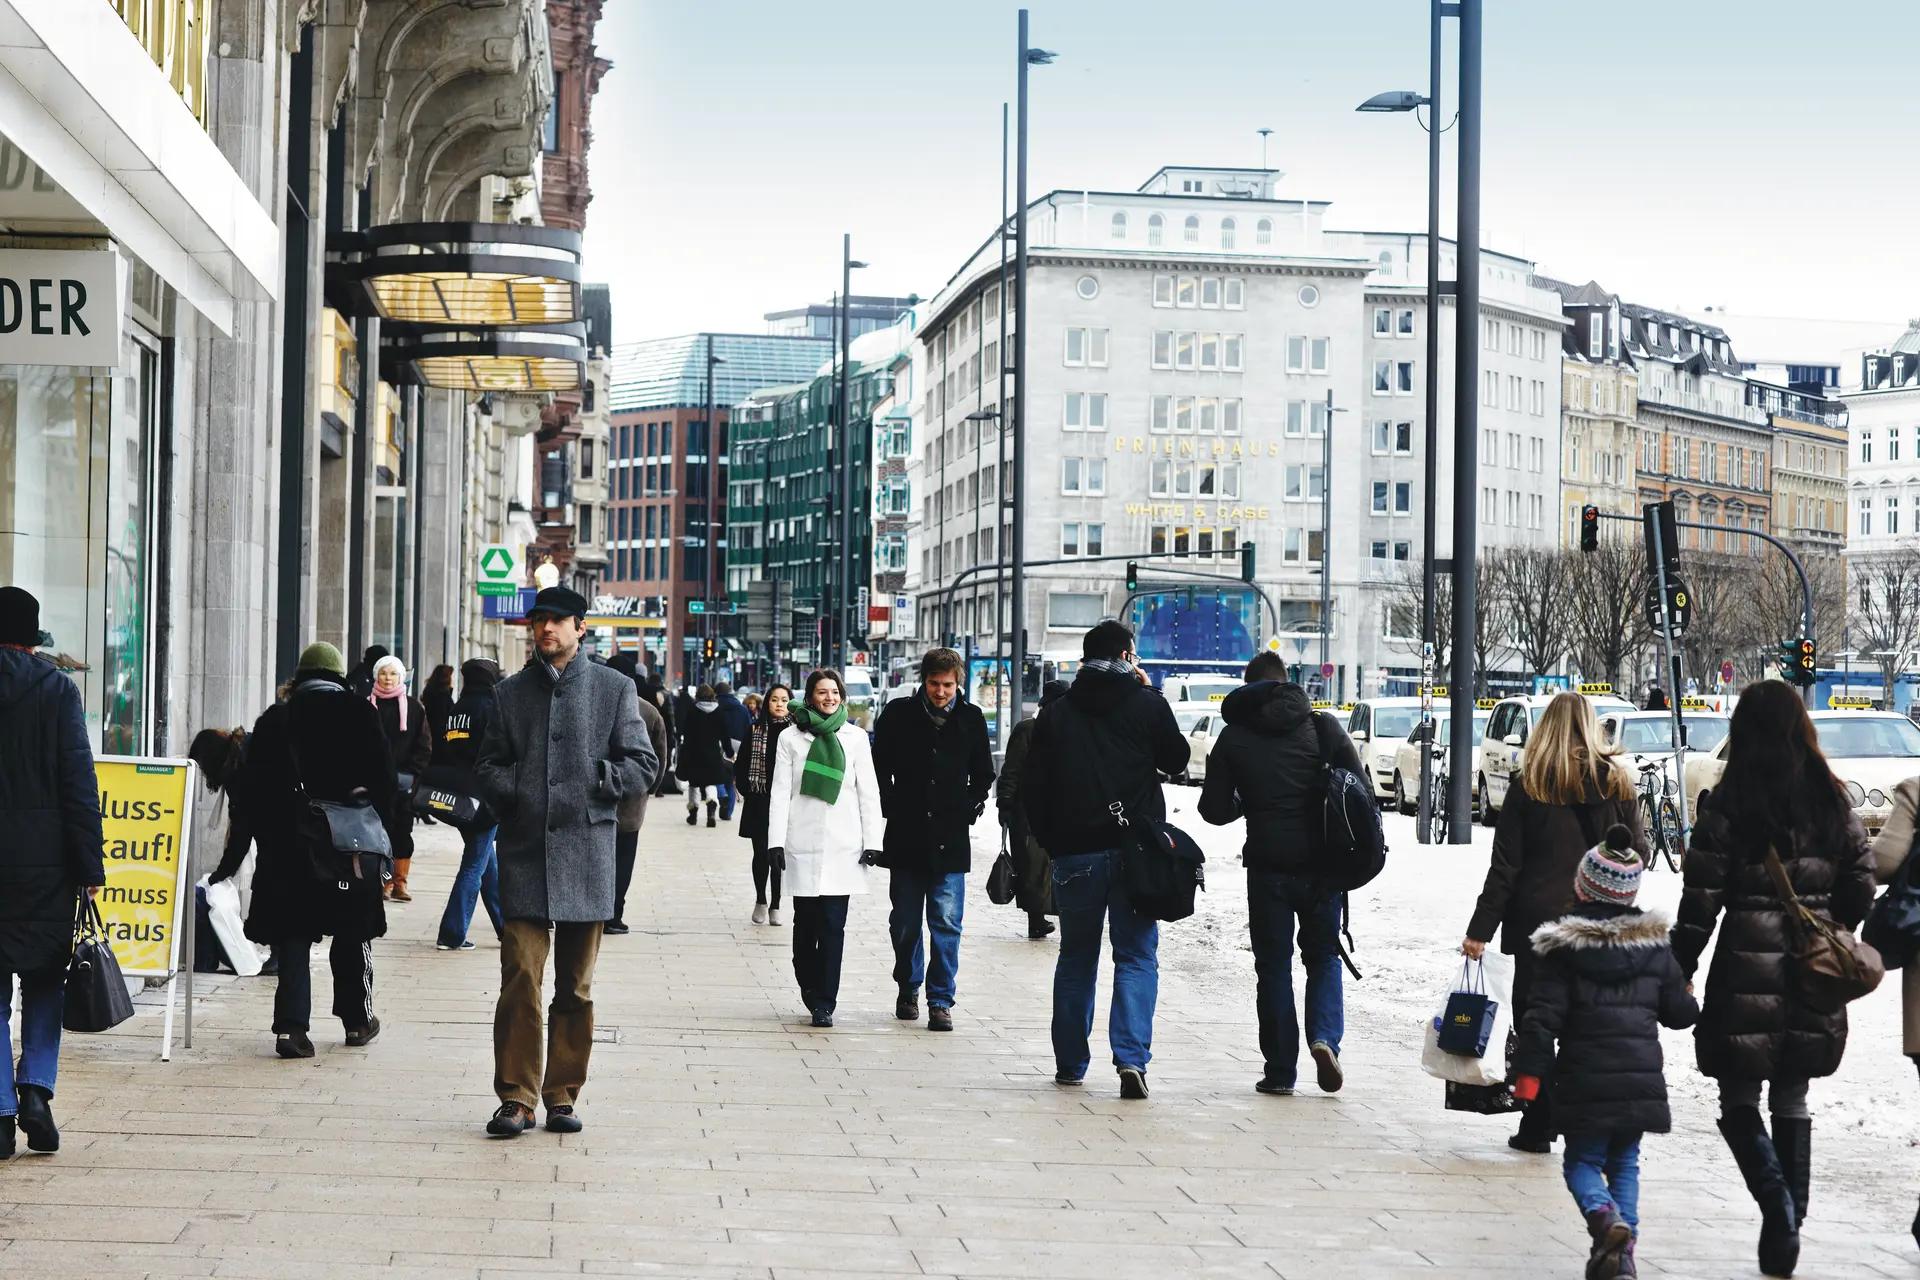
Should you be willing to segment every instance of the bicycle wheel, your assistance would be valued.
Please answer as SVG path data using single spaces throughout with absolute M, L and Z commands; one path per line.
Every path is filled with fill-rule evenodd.
M 1671 798 L 1663 796 L 1659 806 L 1659 822 L 1661 833 L 1660 843 L 1655 852 L 1664 857 L 1670 869 L 1677 873 L 1681 871 L 1685 851 L 1677 806 Z
M 1662 823 L 1658 805 L 1652 795 L 1643 792 L 1639 799 L 1642 820 L 1650 848 L 1649 868 L 1657 866 L 1661 859 L 1667 856 L 1666 843 L 1666 831 Z

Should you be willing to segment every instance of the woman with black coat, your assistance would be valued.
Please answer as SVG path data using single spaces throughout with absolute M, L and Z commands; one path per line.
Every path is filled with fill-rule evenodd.
M 1828 1013 L 1809 1008 L 1790 979 L 1788 914 L 1766 864 L 1769 850 L 1776 851 L 1795 895 L 1804 906 L 1850 929 L 1858 925 L 1872 904 L 1875 866 L 1864 829 L 1824 756 L 1797 690 L 1780 681 L 1759 681 L 1742 692 L 1731 722 L 1722 779 L 1704 795 L 1683 867 L 1685 888 L 1673 937 L 1674 952 L 1690 980 L 1723 912 L 1725 920 L 1707 981 L 1695 1046 L 1700 1070 L 1721 1083 L 1720 1128 L 1764 1217 L 1758 1252 L 1763 1272 L 1790 1276 L 1798 1258 L 1798 1224 L 1806 1217 L 1810 1179 L 1809 1079 L 1834 1074 L 1845 1050 L 1848 1026 L 1845 1008 Z M 1764 1082 L 1773 1123 L 1770 1134 L 1758 1110 Z
M 16 1119 L 32 1151 L 56 1151 L 60 1141 L 50 1108 L 56 1082 L 67 971 L 78 903 L 105 883 L 101 811 L 79 687 L 58 668 L 35 652 L 40 642 L 38 602 L 30 593 L 12 586 L 0 588 L 0 827 L 7 835 L 0 843 L 0 1161 L 14 1155 Z M 21 984 L 20 1057 L 16 1073 L 9 1023 L 12 979 L 17 974 Z
M 1050 857 L 1031 832 L 1021 799 L 1020 785 L 1038 716 L 1067 694 L 1069 687 L 1065 681 L 1051 680 L 1044 685 L 1034 714 L 1018 723 L 1007 736 L 1003 763 L 995 785 L 996 809 L 1010 847 L 1010 860 L 1014 870 L 1016 907 L 1028 914 L 1028 940 L 1043 940 L 1056 929 L 1047 917 L 1054 912 Z
M 414 785 L 431 762 L 435 740 L 424 704 L 406 692 L 407 670 L 401 659 L 388 655 L 377 660 L 374 667 L 374 685 L 368 700 L 378 713 L 396 773 L 399 796 L 386 824 L 394 856 L 393 878 L 386 896 L 396 902 L 411 902 L 408 881 L 414 847 L 413 830 L 414 819 L 409 800 Z
M 681 725 L 683 735 L 677 775 L 687 786 L 687 825 L 696 825 L 699 802 L 705 798 L 708 828 L 717 826 L 718 798 L 706 794 L 709 788 L 719 789 L 731 776 L 737 744 L 732 742 L 714 689 L 704 684 L 698 687 L 691 709 Z
M 447 719 L 456 701 L 454 686 L 454 667 L 443 662 L 434 668 L 420 696 L 420 701 L 425 709 L 430 743 L 439 744 L 444 732 Z
M 1517 1026 L 1527 1011 L 1537 960 L 1529 942 L 1535 930 L 1574 908 L 1574 877 L 1585 852 L 1599 843 L 1601 834 L 1617 824 L 1628 828 L 1631 846 L 1643 861 L 1650 855 L 1631 776 L 1606 746 L 1590 701 L 1569 691 L 1554 698 L 1531 731 L 1521 775 L 1513 781 L 1499 815 L 1490 866 L 1463 943 L 1462 952 L 1477 959 L 1498 927 L 1502 951 L 1514 957 L 1513 1016 Z M 1527 1109 L 1509 1146 L 1538 1154 L 1550 1151 L 1554 1132 L 1551 1081 L 1543 1079 L 1538 1099 Z
M 373 1013 L 371 940 L 385 935 L 386 923 L 380 885 L 369 879 L 321 881 L 300 830 L 311 800 L 346 802 L 363 796 L 388 826 L 397 801 L 396 775 L 377 711 L 351 690 L 343 657 L 333 645 L 317 641 L 303 650 L 288 698 L 264 711 L 250 737 L 241 783 L 259 853 L 246 929 L 248 938 L 272 947 L 278 974 L 273 1023 L 277 1054 L 283 1058 L 311 1058 L 311 947 L 324 937 L 332 937 L 333 1013 L 342 1020 L 348 1046 L 364 1046 L 378 1034 L 380 1023 Z M 237 870 L 248 849 L 231 841 L 212 880 L 225 880 Z
M 738 834 L 751 842 L 756 903 L 751 918 L 755 924 L 782 925 L 781 893 L 783 868 L 770 858 L 767 840 L 770 792 L 779 736 L 792 724 L 788 711 L 792 695 L 789 687 L 776 683 L 767 690 L 748 736 L 735 761 L 734 780 L 743 801 Z M 769 879 L 771 883 L 771 904 L 768 897 Z
M 436 945 L 438 950 L 461 951 L 476 949 L 468 934 L 476 905 L 484 907 L 497 939 L 503 928 L 499 901 L 496 841 L 498 818 L 487 803 L 475 769 L 480 746 L 493 715 L 494 689 L 505 676 L 496 661 L 475 657 L 462 664 L 462 696 L 451 706 L 435 740 L 432 764 L 417 784 L 477 802 L 473 820 L 452 824 L 462 833 L 463 853 L 438 930 Z

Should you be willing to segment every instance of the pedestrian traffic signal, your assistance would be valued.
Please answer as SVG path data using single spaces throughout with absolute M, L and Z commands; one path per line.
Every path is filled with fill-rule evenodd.
M 1580 543 L 1582 552 L 1592 552 L 1597 550 L 1600 512 L 1596 505 L 1584 505 L 1581 511 L 1581 524 Z
M 1138 562 L 1128 561 L 1126 567 L 1126 587 L 1130 594 L 1138 591 Z
M 1241 543 L 1240 551 L 1241 563 L 1241 579 L 1247 583 L 1253 583 L 1255 579 L 1255 544 L 1251 542 Z

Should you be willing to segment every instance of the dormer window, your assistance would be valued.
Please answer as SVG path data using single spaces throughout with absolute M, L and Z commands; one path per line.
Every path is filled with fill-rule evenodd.
M 1182 180 L 1182 192 L 1189 194 L 1204 194 L 1204 180 L 1190 178 Z

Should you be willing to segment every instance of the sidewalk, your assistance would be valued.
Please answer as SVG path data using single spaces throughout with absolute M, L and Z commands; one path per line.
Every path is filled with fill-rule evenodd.
M 69 1036 L 57 1109 L 64 1150 L 0 1165 L 0 1276 L 507 1277 L 563 1274 L 774 1277 L 912 1275 L 1110 1280 L 1180 1275 L 1311 1278 L 1580 1276 L 1587 1241 L 1553 1159 L 1506 1149 L 1509 1121 L 1443 1113 L 1438 1083 L 1419 1073 L 1413 1028 L 1425 1011 L 1430 939 L 1458 934 L 1485 852 L 1420 849 L 1396 826 L 1394 870 L 1355 914 L 1365 984 L 1349 992 L 1346 1091 L 1275 1099 L 1251 1091 L 1259 1070 L 1236 830 L 1206 833 L 1212 876 L 1200 915 L 1166 929 L 1151 1100 L 1124 1104 L 1103 1068 L 1105 975 L 1093 1070 L 1079 1091 L 1054 1087 L 1048 1029 L 1053 942 L 1026 942 L 1023 915 L 988 904 L 982 885 L 991 857 L 976 858 L 953 1035 L 893 1020 L 883 874 L 850 913 L 846 976 L 833 1031 L 808 1029 L 790 977 L 787 929 L 751 925 L 747 846 L 731 827 L 688 829 L 673 798 L 654 802 L 628 911 L 632 935 L 605 939 L 596 987 L 598 1038 L 579 1136 L 488 1141 L 480 1129 L 492 1109 L 490 1023 L 498 964 L 483 916 L 475 953 L 437 953 L 431 942 L 459 845 L 444 827 L 422 830 L 411 905 L 390 909 L 390 935 L 374 948 L 381 1037 L 367 1049 L 345 1050 L 338 1025 L 316 1019 L 316 1059 L 284 1063 L 271 1055 L 271 979 L 203 979 L 193 1047 L 159 1063 L 157 1009 L 102 1037 Z M 1707 1096 L 1691 1078 L 1690 1044 L 1668 1044 L 1681 1132 L 1646 1143 L 1643 1275 L 1751 1277 L 1758 1218 L 1715 1134 Z M 1916 1276 L 1920 1257 L 1907 1233 L 1918 1164 L 1905 1143 L 1831 1125 L 1816 1128 L 1816 1179 L 1802 1277 Z M 1848 1060 L 1888 1050 L 1858 1030 Z M 1815 1113 L 1845 1085 L 1816 1084 Z M 1905 1113 L 1920 1105 L 1903 1059 Z M 315 1003 L 327 1007 L 323 953 Z

